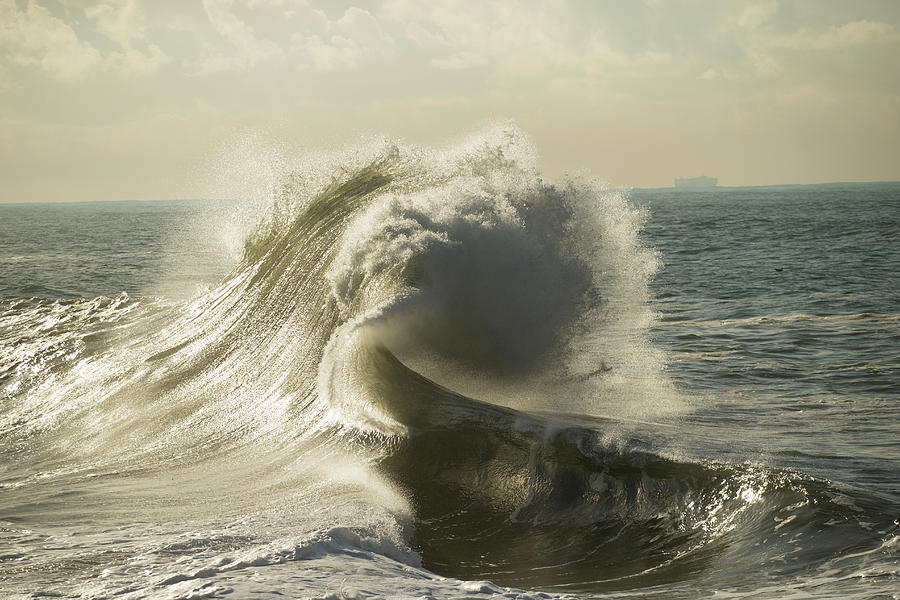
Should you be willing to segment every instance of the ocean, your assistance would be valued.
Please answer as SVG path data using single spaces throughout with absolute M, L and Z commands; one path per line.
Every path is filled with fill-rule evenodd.
M 551 181 L 541 176 L 532 144 L 522 132 L 502 127 L 433 150 L 380 139 L 315 160 L 285 161 L 262 194 L 226 201 L 0 204 L 0 598 L 234 598 L 899 598 L 900 589 L 900 182 L 738 188 L 619 190 L 584 177 Z

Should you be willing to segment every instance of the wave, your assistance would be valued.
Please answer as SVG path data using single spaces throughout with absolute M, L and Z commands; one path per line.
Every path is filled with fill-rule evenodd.
M 365 549 L 390 548 L 390 557 L 444 575 L 525 587 L 620 589 L 691 579 L 722 558 L 769 567 L 798 547 L 839 550 L 875 543 L 849 496 L 822 482 L 761 467 L 677 459 L 627 438 L 625 424 L 667 421 L 689 408 L 665 375 L 665 357 L 648 339 L 657 316 L 649 306 L 648 282 L 659 267 L 658 256 L 639 241 L 645 214 L 630 205 L 624 193 L 589 182 L 550 183 L 539 177 L 531 144 L 515 127 L 499 127 L 442 150 L 429 151 L 384 141 L 330 160 L 332 167 L 283 172 L 244 247 L 243 257 L 220 285 L 187 303 L 125 297 L 66 302 L 19 301 L 4 305 L 0 326 L 5 359 L 0 363 L 3 409 L 0 433 L 9 468 L 0 483 L 23 494 L 8 506 L 10 514 L 28 514 L 48 485 L 80 490 L 82 503 L 53 509 L 76 518 L 80 509 L 109 491 L 95 481 L 123 481 L 117 517 L 126 521 L 146 512 L 149 497 L 166 499 L 164 520 L 195 521 L 211 509 L 224 519 L 252 513 L 266 525 L 247 529 L 247 544 L 260 545 L 255 533 L 290 513 L 290 539 L 324 539 L 324 553 L 337 531 L 342 545 L 365 539 Z M 192 562 L 192 572 L 153 581 L 160 587 L 223 570 Z M 304 559 L 306 552 L 275 553 L 275 562 Z M 259 560 L 218 560 L 218 565 L 260 565 Z M 163 495 L 173 480 L 181 485 L 177 499 Z M 580 425 L 565 422 L 561 414 L 577 414 Z
M 818 324 L 822 323 L 829 324 L 861 323 L 866 325 L 891 326 L 900 320 L 900 314 L 882 314 L 866 312 L 857 314 L 835 315 L 824 315 L 798 314 L 782 316 L 764 316 L 707 321 L 683 320 L 665 320 L 660 322 L 659 326 L 731 327 L 762 326 L 779 326 L 811 323 Z

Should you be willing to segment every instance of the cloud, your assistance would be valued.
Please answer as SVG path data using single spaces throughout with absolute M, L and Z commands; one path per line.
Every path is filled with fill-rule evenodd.
M 0 0 L 0 46 L 10 62 L 14 64 L 37 67 L 59 82 L 70 82 L 82 79 L 89 73 L 102 65 L 103 60 L 101 53 L 91 45 L 80 40 L 72 28 L 45 8 L 32 1 L 27 2 L 24 10 L 19 9 L 14 0 Z
M 376 18 L 370 12 L 354 7 L 349 7 L 337 21 L 330 21 L 321 13 L 327 33 L 323 35 L 309 35 L 298 32 L 292 36 L 293 50 L 301 62 L 319 71 L 329 71 L 342 68 L 356 68 L 366 61 L 392 55 L 395 48 L 394 39 L 385 32 Z
M 106 0 L 85 8 L 85 15 L 94 25 L 96 30 L 118 44 L 121 50 L 109 52 L 105 57 L 105 68 L 123 75 L 134 76 L 154 73 L 164 64 L 172 62 L 171 57 L 164 53 L 158 45 L 146 42 L 146 26 L 144 14 L 137 0 Z
M 844 123 L 844 139 L 876 139 L 864 162 L 879 165 L 897 156 L 900 85 L 900 14 L 896 0 L 873 0 L 861 3 L 817 0 L 709 0 L 662 1 L 578 0 L 206 0 L 202 2 L 139 0 L 0 0 L 0 136 L 33 167 L 31 180 L 37 181 L 47 158 L 25 143 L 39 132 L 30 124 L 9 132 L 3 118 L 23 116 L 46 126 L 42 134 L 47 149 L 66 145 L 65 153 L 95 153 L 97 164 L 108 164 L 111 133 L 165 112 L 182 116 L 159 136 L 136 142 L 123 132 L 122 144 L 145 143 L 164 159 L 189 155 L 187 140 L 204 140 L 226 125 L 286 129 L 315 141 L 332 141 L 366 127 L 424 142 L 495 116 L 512 116 L 535 134 L 558 170 L 610 161 L 610 176 L 639 181 L 648 139 L 654 140 L 657 166 L 689 154 L 678 147 L 688 137 L 708 162 L 749 148 L 737 142 L 727 153 L 725 140 L 759 139 L 758 148 L 804 148 L 799 140 L 818 136 L 808 149 L 818 151 L 832 125 Z M 97 137 L 94 146 L 62 143 L 89 134 Z M 63 126 L 75 127 L 68 139 L 58 134 Z M 59 164 L 69 164 L 71 156 L 58 151 Z M 142 169 L 138 156 L 126 164 Z M 124 78 L 145 78 L 133 86 Z M 147 131 L 163 131 L 157 121 Z
M 262 62 L 274 59 L 279 60 L 284 58 L 284 52 L 279 45 L 270 40 L 257 37 L 253 28 L 237 16 L 233 10 L 235 4 L 235 0 L 203 0 L 203 6 L 210 23 L 216 32 L 231 44 L 233 52 L 229 54 L 221 54 L 208 57 L 201 65 L 201 71 L 211 72 L 237 68 L 251 68 Z M 260 2 L 251 2 L 251 6 L 257 6 Z
M 323 72 L 357 68 L 367 62 L 393 55 L 395 47 L 393 39 L 381 26 L 377 18 L 368 11 L 354 6 L 347 8 L 339 18 L 331 20 L 322 9 L 311 8 L 304 0 L 204 0 L 203 5 L 210 24 L 218 35 L 229 43 L 230 49 L 223 51 L 212 44 L 208 57 L 201 62 L 201 72 L 219 71 L 233 69 L 249 69 L 266 62 L 288 62 L 301 70 L 310 69 Z
M 447 49 L 451 45 L 441 31 L 434 31 L 417 22 L 411 22 L 406 25 L 405 31 L 406 37 L 418 46 L 433 51 Z
M 150 44 L 144 52 L 133 48 L 127 48 L 122 51 L 112 52 L 105 57 L 105 67 L 124 76 L 139 76 L 152 74 L 158 71 L 161 66 L 173 62 L 172 58 L 166 54 L 156 44 Z
M 520 0 L 494 1 L 460 4 L 452 1 L 440 0 L 425 3 L 412 0 L 385 0 L 380 12 L 385 18 L 404 27 L 407 39 L 428 55 L 429 64 L 436 69 L 465 69 L 491 65 L 498 71 L 512 75 L 521 75 L 527 72 L 544 73 L 550 68 L 575 64 L 583 55 L 581 51 L 585 41 L 584 36 L 573 34 L 577 19 L 574 13 L 558 3 L 537 3 Z
M 0 62 L 0 94 L 14 90 L 21 89 L 21 85 L 14 81 L 8 70 L 10 69 Z
M 777 13 L 779 7 L 777 0 L 767 0 L 769 1 L 748 4 L 742 7 L 736 20 L 736 24 L 739 29 L 753 31 L 758 29 L 764 25 L 771 22 Z
M 13 0 L 0 0 L 0 44 L 8 61 L 16 65 L 39 68 L 52 79 L 64 83 L 76 82 L 98 72 L 109 72 L 121 76 L 141 75 L 156 72 L 160 65 L 172 61 L 157 45 L 144 42 L 143 15 L 135 0 L 108 0 L 85 9 L 85 15 L 96 31 L 118 46 L 105 52 L 79 37 L 73 27 L 33 0 L 29 0 L 21 10 Z
M 122 46 L 130 46 L 134 40 L 144 39 L 145 27 L 143 14 L 136 0 L 106 0 L 92 5 L 85 8 L 85 16 L 94 23 L 97 30 L 102 33 L 109 39 L 116 42 Z
M 833 73 L 836 79 L 838 64 L 856 63 L 862 68 L 866 61 L 861 53 L 871 50 L 884 53 L 884 46 L 900 44 L 900 32 L 895 25 L 875 20 L 849 18 L 854 11 L 823 8 L 821 15 L 824 24 L 817 28 L 792 25 L 791 10 L 784 10 L 777 0 L 736 5 L 738 10 L 725 9 L 720 16 L 720 27 L 715 36 L 734 40 L 751 70 L 742 74 L 744 79 L 759 78 L 770 80 L 803 77 L 807 73 Z M 840 61 L 833 61 L 828 52 L 844 51 Z M 740 70 L 740 65 L 735 60 L 727 70 L 732 73 Z
M 834 26 L 821 31 L 806 29 L 801 29 L 789 35 L 776 37 L 770 41 L 768 45 L 773 48 L 785 48 L 795 50 L 836 50 L 845 49 L 857 46 L 890 43 L 897 43 L 900 39 L 900 33 L 897 28 L 887 23 L 865 20 L 859 20 L 846 23 L 840 26 Z

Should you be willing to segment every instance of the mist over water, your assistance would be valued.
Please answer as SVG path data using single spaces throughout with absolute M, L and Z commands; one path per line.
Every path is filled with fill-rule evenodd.
M 889 350 L 900 338 L 896 288 L 880 277 L 900 265 L 895 243 L 900 187 L 869 188 L 689 193 L 610 190 L 593 181 L 546 181 L 537 170 L 531 141 L 514 127 L 502 125 L 435 150 L 379 139 L 319 158 L 270 152 L 224 160 L 219 185 L 233 177 L 242 200 L 220 205 L 155 204 L 0 206 L 3 230 L 19 231 L 0 245 L 0 262 L 9 268 L 0 283 L 0 533 L 8 549 L 0 557 L 0 586 L 16 597 L 46 594 L 77 598 L 314 597 L 692 597 L 723 591 L 738 596 L 891 597 L 897 587 L 896 359 Z M 833 274 L 828 285 L 793 266 L 816 264 L 826 246 L 872 270 L 868 278 Z M 747 268 L 781 243 L 779 271 Z M 883 221 L 844 208 L 874 200 Z M 785 411 L 804 412 L 805 430 L 793 429 Z M 809 225 L 802 215 L 842 215 Z M 771 277 L 790 268 L 793 285 Z

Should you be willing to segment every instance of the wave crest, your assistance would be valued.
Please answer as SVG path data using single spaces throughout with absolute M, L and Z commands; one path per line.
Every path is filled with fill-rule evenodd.
M 519 408 L 546 408 L 641 415 L 675 405 L 674 394 L 663 376 L 664 356 L 649 344 L 645 335 L 656 317 L 648 305 L 648 282 L 659 266 L 656 255 L 641 244 L 638 235 L 646 215 L 629 204 L 623 193 L 586 182 L 548 183 L 539 175 L 528 139 L 516 129 L 503 129 L 460 147 L 434 153 L 396 151 L 394 180 L 379 191 L 350 219 L 327 274 L 331 295 L 344 322 L 329 345 L 332 351 L 323 363 L 329 373 L 351 373 L 355 369 L 338 355 L 364 338 L 386 346 L 407 365 L 443 385 L 464 394 Z M 347 387 L 328 382 L 328 392 Z M 364 336 L 353 330 L 363 327 L 370 331 Z

